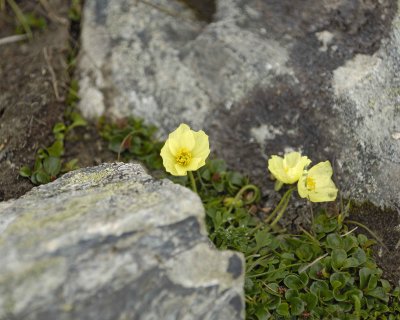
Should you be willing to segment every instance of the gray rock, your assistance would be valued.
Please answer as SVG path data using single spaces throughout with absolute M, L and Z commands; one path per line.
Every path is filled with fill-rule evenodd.
M 263 30 L 253 32 L 237 26 L 243 19 L 237 4 L 242 1 L 219 1 L 215 21 L 210 24 L 197 20 L 193 11 L 182 1 L 175 0 L 143 1 L 131 2 L 120 0 L 113 1 L 88 1 L 85 6 L 84 23 L 82 30 L 82 45 L 84 53 L 80 62 L 81 81 L 80 92 L 82 113 L 88 117 L 98 117 L 106 110 L 114 116 L 134 114 L 156 123 L 168 132 L 182 121 L 201 127 L 212 110 L 222 105 L 228 108 L 235 102 L 240 100 L 256 85 L 267 85 L 276 74 L 284 75 L 294 73 L 285 65 L 288 59 L 288 51 L 276 41 L 265 37 Z
M 217 251 L 207 238 L 204 209 L 198 197 L 187 189 L 166 180 L 157 181 L 147 175 L 139 165 L 116 163 L 74 171 L 49 184 L 35 188 L 20 199 L 0 203 L 0 318 L 25 319 L 205 319 L 244 319 L 243 283 L 244 277 L 244 262 L 241 254 L 227 251 Z
M 397 0 L 368 1 L 354 0 L 337 0 L 333 1 L 309 0 L 303 1 L 215 0 L 216 8 L 214 15 L 207 21 L 199 19 L 186 3 L 193 4 L 190 0 L 125 1 L 121 0 L 86 1 L 82 35 L 83 56 L 80 61 L 81 87 L 81 110 L 87 117 L 96 117 L 104 112 L 117 117 L 135 115 L 159 126 L 163 137 L 181 122 L 185 122 L 197 129 L 204 129 L 210 136 L 212 148 L 233 167 L 248 173 L 267 190 L 272 190 L 272 182 L 267 182 L 266 160 L 269 156 L 292 150 L 302 151 L 316 162 L 330 160 L 334 164 L 337 182 L 345 197 L 372 201 L 379 205 L 399 206 L 400 200 L 400 179 L 392 178 L 400 176 L 400 95 L 399 70 L 400 24 Z

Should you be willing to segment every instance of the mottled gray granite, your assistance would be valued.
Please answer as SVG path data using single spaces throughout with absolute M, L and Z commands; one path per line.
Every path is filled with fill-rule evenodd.
M 104 113 L 115 117 L 135 115 L 159 126 L 163 138 L 182 121 L 208 132 L 212 149 L 233 167 L 249 174 L 271 194 L 273 183 L 268 181 L 266 162 L 269 156 L 296 149 L 306 154 L 316 162 L 330 160 L 334 164 L 335 179 L 344 197 L 372 201 L 378 205 L 399 206 L 400 200 L 400 53 L 400 20 L 398 0 L 363 1 L 359 0 L 307 0 L 303 1 L 215 0 L 215 12 L 208 21 L 199 19 L 189 5 L 195 1 L 183 0 L 105 0 L 101 1 L 87 0 L 85 4 L 82 34 L 82 52 L 79 69 L 80 77 L 81 110 L 86 117 L 96 117 Z
M 140 165 L 117 163 L 74 171 L 49 184 L 35 188 L 20 199 L 0 203 L 0 319 L 83 319 L 87 320 L 136 319 L 244 319 L 244 262 L 241 254 L 227 251 L 217 251 L 208 240 L 205 225 L 205 214 L 200 199 L 189 190 L 166 180 L 158 181 L 147 175 Z

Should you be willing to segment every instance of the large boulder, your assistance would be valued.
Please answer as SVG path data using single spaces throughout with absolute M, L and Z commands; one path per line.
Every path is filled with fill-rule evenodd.
M 217 251 L 208 240 L 205 225 L 205 214 L 200 199 L 189 190 L 167 180 L 157 181 L 146 174 L 140 165 L 116 163 L 74 171 L 49 184 L 35 188 L 20 199 L 0 203 L 0 319 L 83 319 L 87 320 L 138 319 L 244 319 L 244 298 L 243 294 L 244 264 L 242 254 L 226 251 Z
M 82 56 L 79 69 L 81 76 L 81 110 L 87 117 L 95 117 L 105 113 L 118 117 L 136 115 L 158 125 L 164 136 L 182 121 L 208 132 L 213 149 L 234 167 L 248 173 L 272 191 L 272 183 L 267 184 L 266 160 L 271 155 L 290 150 L 299 150 L 308 155 L 316 162 L 328 159 L 334 164 L 337 181 L 345 196 L 362 200 L 370 200 L 379 205 L 397 206 L 400 202 L 400 179 L 391 178 L 400 176 L 400 114 L 399 110 L 400 66 L 400 21 L 397 0 L 364 1 L 360 0 L 339 0 L 331 1 L 311 0 L 299 1 L 225 0 L 205 1 L 203 5 L 193 0 L 166 0 L 129 2 L 121 0 L 95 1 L 85 1 L 82 37 Z

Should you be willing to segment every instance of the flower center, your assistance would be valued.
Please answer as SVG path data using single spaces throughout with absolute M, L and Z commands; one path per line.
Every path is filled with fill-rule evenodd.
M 290 168 L 288 166 L 284 166 L 283 168 L 285 173 L 289 173 L 288 172 Z
M 184 148 L 183 148 L 177 153 L 176 158 L 175 158 L 177 163 L 182 166 L 188 166 L 190 163 L 192 159 L 192 155 L 191 152 Z
M 314 179 L 311 177 L 307 177 L 306 180 L 306 186 L 309 191 L 311 191 L 315 190 L 316 186 L 315 179 Z

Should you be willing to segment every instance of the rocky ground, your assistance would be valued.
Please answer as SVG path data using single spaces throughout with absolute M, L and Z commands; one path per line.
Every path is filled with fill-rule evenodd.
M 32 167 L 37 149 L 49 146 L 53 142 L 52 129 L 56 122 L 63 121 L 64 113 L 67 108 L 66 100 L 74 66 L 74 61 L 70 59 L 78 45 L 79 23 L 71 22 L 68 17 L 69 2 L 56 0 L 49 2 L 49 6 L 45 8 L 35 1 L 27 1 L 19 4 L 22 11 L 35 14 L 40 17 L 45 18 L 47 27 L 43 30 L 33 29 L 33 40 L 0 45 L 0 201 L 21 196 L 33 187 L 29 180 L 19 176 L 19 170 L 24 164 Z M 78 157 L 80 166 L 87 166 L 114 159 L 111 155 L 103 152 L 102 143 L 94 126 L 90 126 L 83 131 L 77 131 L 77 135 L 66 142 L 66 158 L 70 159 Z M 17 20 L 11 8 L 7 6 L 5 11 L 0 12 L 0 38 L 4 38 L 15 34 Z
M 397 1 L 323 1 L 309 0 L 305 2 L 281 1 L 234 1 L 239 11 L 231 12 L 223 7 L 224 1 L 195 1 L 178 1 L 166 11 L 171 39 L 162 39 L 160 47 L 152 47 L 150 35 L 159 32 L 142 30 L 146 18 L 133 26 L 144 48 L 137 48 L 134 41 L 118 34 L 124 30 L 124 24 L 108 22 L 106 12 L 116 12 L 99 5 L 95 8 L 87 7 L 87 14 L 93 9 L 98 15 L 86 18 L 88 23 L 94 22 L 104 29 L 93 29 L 99 38 L 95 38 L 89 29 L 84 33 L 86 45 L 102 43 L 102 35 L 116 47 L 114 55 L 97 52 L 99 56 L 89 52 L 90 46 L 80 53 L 80 61 L 107 61 L 112 55 L 112 63 L 100 68 L 101 72 L 83 68 L 82 87 L 92 94 L 84 97 L 89 104 L 101 100 L 100 110 L 115 115 L 137 108 L 138 115 L 152 117 L 165 132 L 178 122 L 194 117 L 192 111 L 184 108 L 195 101 L 203 101 L 205 105 L 200 105 L 196 125 L 206 123 L 214 141 L 214 150 L 232 166 L 255 177 L 268 193 L 272 184 L 267 181 L 265 163 L 267 155 L 282 152 L 285 147 L 298 148 L 319 160 L 331 159 L 342 176 L 336 178 L 340 180 L 352 173 L 346 163 L 342 166 L 335 161 L 335 156 L 342 157 L 353 155 L 350 164 L 361 169 L 359 160 L 368 155 L 368 163 L 354 180 L 356 187 L 354 191 L 358 196 L 370 191 L 358 188 L 364 176 L 366 184 L 371 184 L 371 194 L 379 188 L 369 173 L 384 172 L 373 147 L 368 147 L 368 125 L 363 133 L 367 141 L 363 141 L 357 134 L 357 124 L 364 124 L 376 114 L 396 119 L 399 113 L 383 113 L 384 107 L 371 100 L 372 105 L 377 105 L 372 116 L 362 117 L 356 112 L 360 107 L 347 99 L 348 88 L 331 83 L 334 73 L 340 78 L 340 69 L 349 61 L 366 66 L 387 41 L 397 8 Z M 21 196 L 34 185 L 18 175 L 19 168 L 26 164 L 32 165 L 36 150 L 51 143 L 53 125 L 62 119 L 67 106 L 65 100 L 71 77 L 68 56 L 77 39 L 68 17 L 68 3 L 54 0 L 47 9 L 35 2 L 21 2 L 21 10 L 36 12 L 46 18 L 47 28 L 34 31 L 34 40 L 0 45 L 0 201 Z M 396 247 L 399 237 L 397 227 L 400 223 L 396 209 L 384 213 L 372 206 L 355 212 L 353 218 L 364 223 L 383 239 L 389 251 L 381 251 L 379 260 L 388 277 L 395 283 L 400 279 L 398 264 L 400 256 Z M 66 145 L 67 158 L 78 158 L 82 168 L 114 159 L 98 136 L 95 125 L 78 132 Z M 0 39 L 15 33 L 15 17 L 9 7 L 0 14 Z M 137 75 L 129 75 L 129 69 L 120 69 L 117 61 L 124 61 L 126 52 L 147 60 L 143 62 L 143 70 L 134 66 Z M 387 162 L 394 167 L 397 145 L 382 145 L 382 141 L 392 141 L 390 136 L 376 135 L 382 138 L 376 141 L 388 158 Z M 337 105 L 345 106 L 350 124 L 339 128 L 340 138 L 332 138 L 332 129 L 343 115 L 336 109 Z M 188 82 L 184 90 L 172 98 L 170 92 L 176 92 L 176 81 L 187 81 L 188 64 L 197 72 L 197 82 Z M 243 52 L 240 37 L 248 38 L 247 46 L 251 47 L 254 39 L 265 39 L 263 46 Z M 389 102 L 398 99 L 397 80 L 390 81 Z M 167 106 L 176 103 L 181 109 L 174 109 L 173 114 L 181 113 L 183 117 L 168 117 Z M 191 52 L 203 53 L 208 48 L 208 55 L 216 60 L 192 58 Z M 131 103 L 118 93 L 138 87 L 136 95 L 130 94 Z M 164 111 L 158 113 L 152 109 L 162 98 Z M 398 191 L 395 183 L 394 190 L 388 192 L 388 199 L 393 202 Z M 342 145 L 347 134 L 351 148 L 343 150 Z M 152 8 L 151 15 L 160 15 L 160 6 Z M 226 60 L 216 53 L 226 51 L 231 60 Z M 151 50 L 165 51 L 167 55 L 158 57 Z M 162 77 L 161 71 L 175 75 L 174 79 Z M 183 16 L 177 20 L 175 9 L 183 10 Z M 146 13 L 149 7 L 144 0 L 140 8 Z M 154 64 L 168 58 L 171 65 Z M 114 33 L 109 36 L 105 31 L 111 24 Z M 95 110 L 81 110 L 93 116 Z M 157 86 L 148 83 L 145 79 L 153 79 Z M 343 78 L 342 84 L 349 83 L 352 79 Z M 228 18 L 224 20 L 220 12 L 225 12 Z M 141 94 L 155 97 L 146 100 Z M 218 40 L 231 40 L 222 45 Z M 240 31 L 237 38 L 228 38 Z M 163 45 L 172 41 L 171 48 Z M 221 64 L 219 70 L 215 69 L 215 64 Z M 235 78 L 238 69 L 241 77 Z M 215 80 L 221 87 L 214 87 Z

